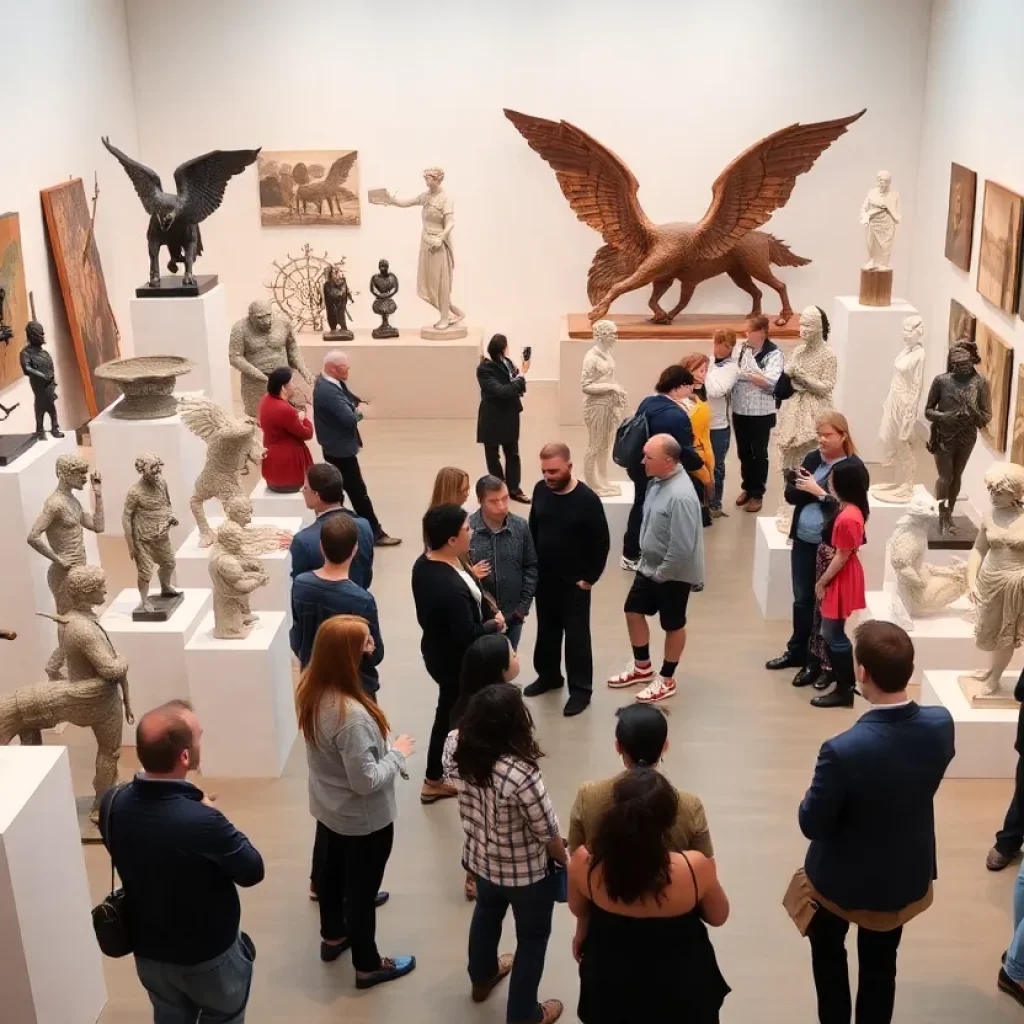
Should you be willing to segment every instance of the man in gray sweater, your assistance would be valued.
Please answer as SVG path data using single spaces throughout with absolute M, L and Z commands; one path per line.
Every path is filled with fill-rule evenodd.
M 686 614 L 689 595 L 692 589 L 702 587 L 704 580 L 704 544 L 700 502 L 688 475 L 680 465 L 681 447 L 671 435 L 659 434 L 648 439 L 643 450 L 643 463 L 650 482 L 645 499 L 640 537 L 640 564 L 624 606 L 627 628 L 633 652 L 633 661 L 624 672 L 607 680 L 611 688 L 624 688 L 643 682 L 647 685 L 635 696 L 639 703 L 654 703 L 673 696 L 677 690 L 674 675 L 686 644 Z M 657 613 L 665 633 L 664 656 L 660 673 L 654 674 L 649 650 L 650 632 L 646 618 Z

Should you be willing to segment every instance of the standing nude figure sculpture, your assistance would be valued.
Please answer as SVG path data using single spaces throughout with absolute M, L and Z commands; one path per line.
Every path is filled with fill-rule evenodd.
M 83 530 L 101 533 L 105 527 L 100 474 L 93 473 L 90 481 L 88 461 L 77 455 L 62 455 L 57 458 L 55 468 L 58 486 L 47 499 L 27 538 L 27 544 L 52 563 L 47 572 L 47 583 L 53 595 L 57 616 L 65 616 L 71 609 L 71 599 L 66 589 L 67 577 L 71 568 L 87 564 Z M 58 624 L 58 644 L 45 665 L 47 678 L 53 681 L 62 678 L 65 659 L 63 644 L 63 627 Z M 92 514 L 85 511 L 73 492 L 84 488 L 88 480 L 92 484 L 94 507 Z
M 250 609 L 250 593 L 269 582 L 269 577 L 259 562 L 247 552 L 245 530 L 235 522 L 227 521 L 217 529 L 216 543 L 210 553 L 209 570 L 213 588 L 214 638 L 227 640 L 242 639 L 248 636 L 258 618 Z
M 891 266 L 891 254 L 895 236 L 896 226 L 901 221 L 899 194 L 891 189 L 891 175 L 887 170 L 878 171 L 876 187 L 870 190 L 862 204 L 860 222 L 866 228 L 866 241 L 869 259 L 863 270 L 888 270 Z
M 589 487 L 600 496 L 613 496 L 621 493 L 621 486 L 608 481 L 608 463 L 616 429 L 623 418 L 628 398 L 627 393 L 615 380 L 615 363 L 610 351 L 617 340 L 617 327 L 612 321 L 600 320 L 593 325 L 593 338 L 595 343 L 584 356 L 581 375 L 581 387 L 584 397 L 583 417 L 588 433 L 588 441 L 584 462 L 584 478 Z

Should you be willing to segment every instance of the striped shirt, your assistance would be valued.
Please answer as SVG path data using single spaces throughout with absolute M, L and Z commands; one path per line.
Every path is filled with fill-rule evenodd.
M 505 756 L 495 762 L 489 787 L 481 787 L 460 778 L 454 758 L 459 732 L 453 729 L 446 739 L 442 758 L 446 776 L 457 787 L 459 808 L 464 834 L 463 866 L 469 871 L 498 886 L 521 887 L 542 881 L 548 874 L 547 844 L 560 836 L 559 823 L 538 768 L 521 759 Z

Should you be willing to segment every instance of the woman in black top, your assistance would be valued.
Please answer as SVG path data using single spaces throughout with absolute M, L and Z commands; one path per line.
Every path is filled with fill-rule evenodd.
M 525 358 L 518 371 L 508 355 L 508 344 L 505 335 L 495 334 L 488 343 L 487 356 L 481 359 L 477 369 L 477 376 L 481 397 L 478 415 L 477 442 L 483 444 L 488 472 L 507 483 L 510 499 L 527 504 L 531 499 L 521 490 L 521 466 L 518 447 L 522 406 L 521 397 L 526 391 L 525 375 L 531 363 Z M 504 451 L 506 467 L 503 471 L 499 456 L 499 445 Z

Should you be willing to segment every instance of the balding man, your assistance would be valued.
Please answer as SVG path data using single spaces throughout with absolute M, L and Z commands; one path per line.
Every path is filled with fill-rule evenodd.
M 199 767 L 201 727 L 189 703 L 174 700 L 145 714 L 137 725 L 136 746 L 143 770 L 127 785 L 106 791 L 100 806 L 101 834 L 119 875 L 130 911 L 127 919 L 138 976 L 149 994 L 156 1024 L 201 1020 L 243 1024 L 250 989 L 254 955 L 253 942 L 240 929 L 240 906 L 236 886 L 250 887 L 264 880 L 264 861 L 253 846 L 185 775 Z
M 607 680 L 611 688 L 625 688 L 640 683 L 648 684 L 635 696 L 639 703 L 654 703 L 673 696 L 677 690 L 674 675 L 686 643 L 686 616 L 689 594 L 693 588 L 704 586 L 704 549 L 701 504 L 689 476 L 680 464 L 681 447 L 676 439 L 667 434 L 656 434 L 647 441 L 643 450 L 643 464 L 650 481 L 645 498 L 640 536 L 640 563 L 624 606 L 627 628 L 633 652 L 633 661 L 624 672 Z M 664 655 L 660 673 L 654 673 L 649 651 L 650 635 L 647 617 L 658 613 L 665 634 Z
M 401 539 L 388 536 L 376 516 L 364 482 L 358 460 L 358 453 L 362 445 L 358 424 L 364 418 L 359 406 L 365 403 L 347 387 L 350 366 L 347 354 L 340 350 L 333 350 L 324 357 L 323 371 L 313 387 L 313 415 L 316 438 L 323 451 L 325 460 L 335 466 L 342 474 L 344 488 L 357 515 L 369 522 L 373 530 L 375 546 L 393 546 L 401 543 Z

